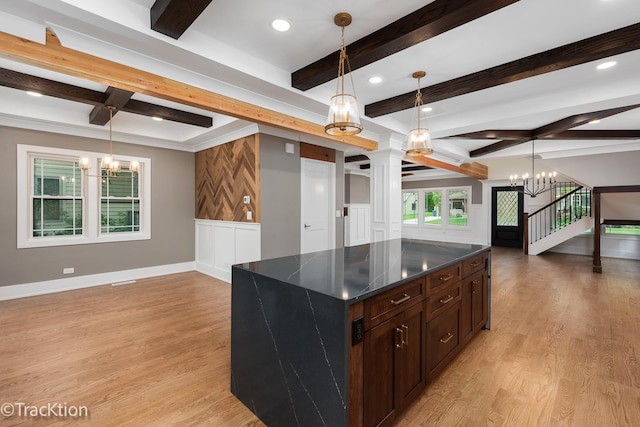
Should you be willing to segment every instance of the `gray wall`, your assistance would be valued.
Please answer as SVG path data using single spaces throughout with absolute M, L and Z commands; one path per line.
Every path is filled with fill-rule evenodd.
M 440 179 L 417 181 L 402 181 L 402 190 L 411 189 L 434 188 L 444 187 L 471 186 L 472 188 L 472 197 L 471 204 L 483 204 L 482 183 L 474 178 L 452 178 L 450 179 Z
M 300 254 L 301 228 L 301 174 L 300 151 L 298 142 L 266 134 L 260 134 L 260 211 L 261 221 L 261 258 L 265 259 L 283 256 Z M 342 210 L 344 206 L 345 181 L 344 176 L 344 153 L 336 151 L 336 210 Z M 344 217 L 336 218 L 336 248 L 344 247 Z M 294 154 L 285 153 L 285 143 L 293 143 L 295 148 Z
M 350 204 L 370 204 L 370 178 L 365 176 L 353 174 L 345 174 L 345 203 Z
M 5 127 L 0 126 L 0 175 L 2 202 L 0 219 L 0 286 L 34 282 L 131 269 L 194 261 L 195 257 L 194 224 L 194 154 L 185 152 L 114 142 L 114 152 L 124 155 L 146 157 L 152 159 L 152 184 L 151 240 L 20 249 L 16 249 L 17 173 L 17 144 L 23 144 L 100 152 L 108 151 L 108 141 Z M 63 276 L 62 271 L 66 267 L 74 267 L 75 274 Z
M 265 134 L 260 134 L 260 190 L 261 258 L 265 259 L 296 254 L 300 254 L 301 226 L 301 186 L 300 173 L 301 169 L 299 143 L 297 142 Z M 295 148 L 294 154 L 285 153 L 285 142 L 293 143 Z

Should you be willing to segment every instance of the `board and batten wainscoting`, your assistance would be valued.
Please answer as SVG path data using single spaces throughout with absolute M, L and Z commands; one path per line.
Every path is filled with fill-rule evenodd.
M 370 241 L 371 219 L 370 204 L 360 204 L 355 203 L 351 204 L 344 204 L 348 211 L 348 215 L 345 216 L 345 230 L 344 234 L 345 238 L 345 246 L 354 246 L 369 243 Z
M 195 219 L 196 269 L 198 271 L 226 282 L 231 283 L 231 266 L 240 263 L 259 260 L 261 255 L 261 232 L 259 223 L 253 223 Z

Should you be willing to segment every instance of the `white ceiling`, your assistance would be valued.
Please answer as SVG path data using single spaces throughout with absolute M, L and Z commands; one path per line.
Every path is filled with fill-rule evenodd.
M 348 44 L 430 3 L 426 1 L 406 0 L 391 3 L 387 0 L 330 0 L 316 1 L 284 0 L 214 0 L 178 41 L 149 29 L 149 9 L 155 0 L 3 0 L 0 4 L 0 31 L 42 41 L 46 26 L 57 34 L 63 45 L 308 120 L 323 124 L 329 99 L 335 91 L 335 80 L 304 92 L 290 87 L 292 72 L 338 49 L 341 31 L 333 23 L 333 16 L 342 10 L 353 14 L 353 22 L 344 32 Z M 417 89 L 411 74 L 418 70 L 428 71 L 422 85 L 431 85 L 640 22 L 640 0 L 523 0 L 351 73 L 359 102 L 363 105 Z M 492 129 L 531 129 L 577 114 L 640 103 L 640 49 L 608 59 L 618 61 L 616 67 L 600 71 L 595 68 L 598 63 L 589 63 L 433 103 L 425 119 L 433 135 L 435 152 L 445 161 L 502 161 L 530 155 L 531 143 L 472 159 L 468 151 L 487 145 L 487 141 L 436 139 L 455 134 Z M 194 151 L 231 140 L 243 133 L 256 131 L 251 124 L 197 109 L 137 94 L 133 98 L 214 117 L 214 128 L 207 129 L 120 112 L 113 120 L 115 140 Z M 87 124 L 92 106 L 48 97 L 32 98 L 18 90 L 0 87 L 0 124 L 104 138 L 107 129 Z M 558 166 L 571 164 L 577 170 L 585 159 L 604 153 L 614 153 L 601 159 L 611 162 L 615 172 L 615 158 L 629 151 L 640 152 L 640 141 L 539 141 L 535 148 L 542 158 L 561 158 Z M 390 136 L 401 137 L 414 126 L 415 112 L 411 109 L 373 119 L 364 117 L 365 137 L 385 142 Z M 0 58 L 1 67 L 101 91 L 106 90 L 106 86 L 28 66 Z M 611 117 L 581 129 L 640 129 L 640 109 Z M 277 17 L 291 21 L 291 31 L 277 34 L 269 25 Z M 376 86 L 367 82 L 372 75 L 382 76 L 384 82 Z M 359 154 L 358 150 L 348 148 L 346 155 Z M 623 184 L 640 184 L 640 172 L 635 181 Z

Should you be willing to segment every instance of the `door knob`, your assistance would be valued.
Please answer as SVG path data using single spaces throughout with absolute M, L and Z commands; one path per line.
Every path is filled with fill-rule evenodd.
M 304 224 L 304 228 L 310 228 L 311 226 L 312 225 L 306 224 Z

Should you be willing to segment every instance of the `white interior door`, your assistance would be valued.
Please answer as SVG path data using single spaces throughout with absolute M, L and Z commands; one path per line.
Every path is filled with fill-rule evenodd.
M 305 253 L 335 248 L 335 222 L 334 217 L 335 213 L 335 164 L 327 162 L 301 158 L 301 227 L 301 253 Z

